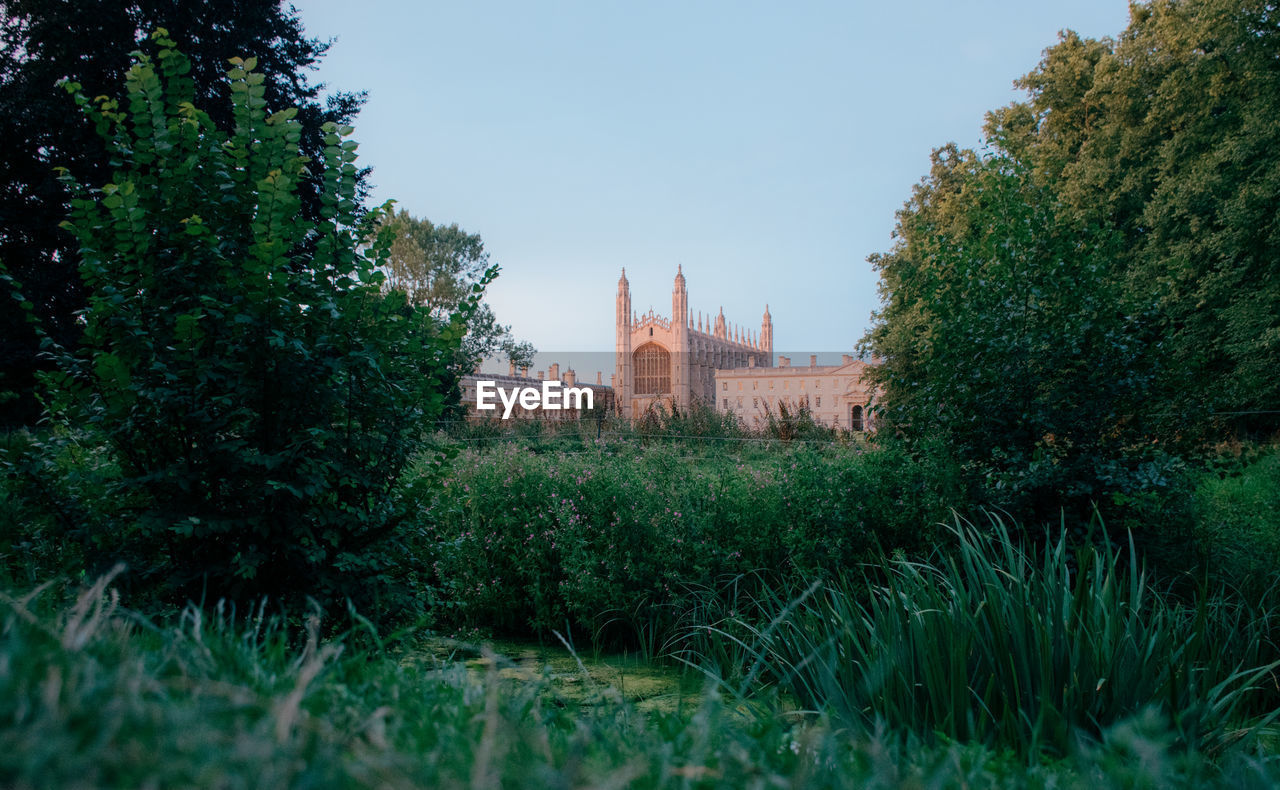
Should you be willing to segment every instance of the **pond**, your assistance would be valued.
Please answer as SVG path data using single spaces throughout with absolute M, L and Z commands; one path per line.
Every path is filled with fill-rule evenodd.
M 441 661 L 461 661 L 477 679 L 489 669 L 489 660 L 481 653 L 485 646 L 496 656 L 498 676 L 508 679 L 547 683 L 554 696 L 566 704 L 583 705 L 615 693 L 642 712 L 674 712 L 696 708 L 702 702 L 708 680 L 701 671 L 675 663 L 664 663 L 647 660 L 638 653 L 598 654 L 588 649 L 580 652 L 571 652 L 563 646 L 516 641 L 486 640 L 483 646 L 435 637 L 426 643 L 425 649 Z

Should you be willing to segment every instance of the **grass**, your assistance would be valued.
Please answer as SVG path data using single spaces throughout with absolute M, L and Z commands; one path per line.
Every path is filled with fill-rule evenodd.
M 1151 715 L 1167 722 L 1174 743 L 1189 751 L 1216 754 L 1267 731 L 1280 712 L 1280 607 L 1272 598 L 1255 605 L 1204 589 L 1194 602 L 1183 604 L 1155 590 L 1132 552 L 1122 553 L 1108 544 L 1072 552 L 1062 538 L 1036 553 L 1015 542 L 998 518 L 987 531 L 961 522 L 955 527 L 958 549 L 928 562 L 893 560 L 884 569 L 814 587 L 799 599 L 766 598 L 762 607 L 770 615 L 756 624 L 738 617 L 700 628 L 735 644 L 741 673 L 734 693 L 748 699 L 760 681 L 768 680 L 806 709 L 829 712 L 856 731 L 871 732 L 880 724 L 926 738 L 982 743 L 1031 757 L 1065 755 L 1134 716 Z
M 590 700 L 566 701 L 538 676 L 503 678 L 500 659 L 490 656 L 475 670 L 416 651 L 380 647 L 361 627 L 332 642 L 319 639 L 315 618 L 297 639 L 261 612 L 204 614 L 190 608 L 169 624 L 155 624 L 120 608 L 106 578 L 70 598 L 51 588 L 0 598 L 0 785 L 8 787 L 413 787 L 474 788 L 1013 787 L 1267 786 L 1280 780 L 1276 759 L 1232 749 L 1213 763 L 1175 746 L 1171 733 L 1157 717 L 1143 713 L 1105 730 L 1095 745 L 1058 761 L 1031 764 L 978 744 L 928 743 L 884 728 L 854 735 L 821 715 L 799 720 L 768 708 L 743 709 L 724 703 L 712 688 L 700 703 L 681 713 L 642 713 L 605 687 Z
M 1217 581 L 1239 588 L 1247 595 L 1255 595 L 1280 579 L 1280 448 L 1271 448 L 1241 459 L 1219 474 L 1205 474 L 1193 494 L 1194 536 L 1208 571 Z

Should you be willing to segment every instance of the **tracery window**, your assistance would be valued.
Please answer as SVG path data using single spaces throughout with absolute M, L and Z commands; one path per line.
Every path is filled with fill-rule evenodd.
M 635 381 L 635 393 L 639 395 L 646 394 L 670 394 L 670 355 L 668 351 L 655 343 L 647 343 L 636 350 L 633 355 L 633 361 Z

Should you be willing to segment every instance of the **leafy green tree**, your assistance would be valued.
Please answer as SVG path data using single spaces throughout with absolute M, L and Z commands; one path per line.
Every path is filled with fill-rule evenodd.
M 1087 518 L 1091 505 L 1116 493 L 1127 481 L 1117 464 L 1135 433 L 1122 427 L 1150 386 L 1151 368 L 1140 341 L 1147 318 L 1125 306 L 1123 295 L 1109 280 L 1106 268 L 1115 248 L 1115 234 L 1061 217 L 1052 191 L 1037 183 L 1024 163 L 998 149 L 985 156 L 951 145 L 934 152 L 932 174 L 920 184 L 899 216 L 894 250 L 870 258 L 880 274 L 883 303 L 867 342 L 883 362 L 873 372 L 883 390 L 882 431 L 899 436 L 921 453 L 941 449 L 965 469 L 974 493 L 985 504 L 1009 508 L 1026 520 L 1055 520 L 1062 506 Z
M 78 276 L 79 255 L 76 241 L 61 227 L 70 200 L 53 167 L 66 166 L 88 183 L 105 183 L 112 178 L 105 145 L 93 129 L 81 122 L 69 97 L 54 88 L 64 78 L 80 83 L 88 96 L 110 94 L 120 86 L 144 32 L 164 26 L 190 59 L 193 94 L 219 127 L 229 128 L 232 110 L 225 100 L 225 72 L 229 56 L 256 54 L 269 112 L 296 107 L 303 151 L 315 160 L 321 158 L 325 122 L 349 123 L 364 100 L 360 94 L 336 93 L 326 99 L 306 77 L 330 45 L 305 36 L 294 9 L 277 0 L 0 0 L 0 116 L 5 119 L 4 145 L 0 149 L 0 260 L 17 281 L 39 320 L 40 329 L 66 348 L 75 344 L 82 328 L 75 314 L 85 306 L 86 291 Z M 0 405 L 0 425 L 34 422 L 40 411 L 31 391 L 38 363 L 39 335 L 10 304 L 0 311 L 0 392 L 22 393 Z M 308 177 L 299 187 L 305 217 L 319 219 L 321 184 Z
M 1224 428 L 1268 432 L 1280 426 L 1273 411 L 1280 407 L 1280 277 L 1275 276 L 1280 247 L 1280 23 L 1274 4 L 1260 0 L 1156 0 L 1132 7 L 1130 26 L 1115 40 L 1089 41 L 1068 33 L 1022 81 L 1030 100 L 1010 112 L 1027 116 L 1021 142 L 1044 182 L 1055 190 L 1071 215 L 1116 229 L 1121 239 L 1111 265 L 1132 299 L 1154 305 L 1159 316 L 1160 383 L 1147 411 L 1165 438 L 1199 441 L 1221 435 Z
M 366 598 L 391 567 L 403 509 L 395 494 L 400 474 L 418 444 L 422 424 L 440 414 L 448 371 L 479 295 L 496 270 L 490 268 L 445 322 L 380 289 L 389 237 L 370 238 L 373 223 L 357 221 L 358 172 L 350 127 L 326 123 L 321 157 L 311 161 L 300 149 L 305 131 L 292 108 L 268 114 L 265 79 L 252 59 L 234 59 L 228 77 L 232 122 L 224 131 L 198 105 L 191 64 L 162 29 L 153 35 L 155 55 L 140 54 L 126 75 L 124 100 L 88 99 L 74 83 L 68 87 L 106 142 L 114 173 L 110 181 L 90 189 L 63 175 L 73 199 L 68 229 L 81 247 L 80 273 L 89 291 L 83 343 L 52 377 L 55 412 L 67 426 L 90 426 L 101 435 L 120 470 L 101 507 L 115 509 L 114 517 L 80 535 L 93 557 L 122 557 L 159 587 L 177 596 L 315 596 L 324 601 Z M 318 183 L 318 219 L 303 213 L 303 181 Z
M 414 217 L 403 209 L 384 220 L 384 226 L 394 237 L 385 269 L 388 289 L 402 292 L 410 303 L 423 307 L 438 318 L 454 310 L 489 266 L 489 258 L 480 235 L 466 232 L 456 224 L 445 226 Z M 531 365 L 535 349 L 530 343 L 516 340 L 509 325 L 500 324 L 489 305 L 481 304 L 469 323 L 467 335 L 462 344 L 460 366 L 468 371 L 485 358 L 501 353 L 518 367 Z
M 482 275 L 488 264 L 488 254 L 479 235 L 466 232 L 457 225 L 438 225 L 425 218 L 419 219 L 402 209 L 383 222 L 394 237 L 386 267 L 388 288 L 403 292 L 411 303 L 425 307 L 436 314 L 447 314 L 468 291 L 470 283 Z
M 1030 98 L 991 113 L 986 124 L 989 156 L 948 147 L 938 151 L 932 172 L 900 214 L 895 249 L 871 260 L 881 272 L 883 305 L 867 344 L 886 361 L 880 370 L 887 426 L 918 449 L 933 444 L 965 466 L 981 499 L 1052 518 L 1058 505 L 1133 504 L 1172 486 L 1177 462 L 1156 448 L 1182 449 L 1221 437 L 1229 429 L 1258 433 L 1275 431 L 1280 403 L 1280 278 L 1275 277 L 1280 251 L 1280 22 L 1272 4 L 1255 0 L 1157 0 L 1133 6 L 1130 26 L 1116 39 L 1088 40 L 1068 31 L 1021 83 Z

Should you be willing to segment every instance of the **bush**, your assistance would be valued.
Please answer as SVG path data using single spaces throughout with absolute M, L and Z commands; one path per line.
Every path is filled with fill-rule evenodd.
M 490 627 L 508 635 L 541 633 L 570 624 L 620 645 L 659 647 L 705 589 L 717 589 L 723 580 L 754 570 L 771 584 L 798 585 L 808 577 L 834 574 L 876 556 L 877 547 L 920 551 L 931 544 L 930 524 L 945 518 L 950 490 L 901 454 L 839 444 L 822 447 L 711 443 L 669 440 L 648 447 L 644 437 L 616 437 L 550 453 L 514 440 L 493 451 L 465 451 L 436 499 L 418 518 L 423 541 L 415 553 L 428 572 L 442 624 Z
M 140 54 L 127 76 L 125 100 L 89 99 L 67 86 L 104 138 L 116 167 L 114 182 L 90 189 L 63 175 L 74 197 L 68 228 L 81 243 L 81 274 L 90 291 L 82 348 L 60 356 L 60 370 L 49 378 L 52 412 L 66 430 L 104 443 L 119 473 L 90 507 L 110 517 L 77 532 L 91 557 L 126 560 L 140 579 L 180 603 L 188 598 L 316 597 L 324 601 L 367 600 L 391 563 L 386 541 L 397 536 L 400 514 L 392 492 L 426 421 L 443 406 L 444 374 L 483 283 L 450 322 L 441 326 L 397 296 L 382 297 L 379 270 L 390 239 L 369 235 L 380 213 L 357 220 L 355 149 L 350 127 L 326 126 L 324 161 L 309 162 L 299 154 L 300 127 L 292 109 L 265 116 L 262 79 L 253 60 L 234 60 L 228 78 L 235 128 L 220 131 L 195 104 L 189 63 L 161 29 L 152 36 L 157 55 Z M 322 185 L 320 221 L 303 219 L 298 185 L 311 174 Z
M 1193 501 L 1196 546 L 1213 581 L 1233 586 L 1252 597 L 1277 584 L 1280 577 L 1280 449 L 1272 448 L 1222 475 L 1209 470 L 1201 479 L 1195 490 Z

